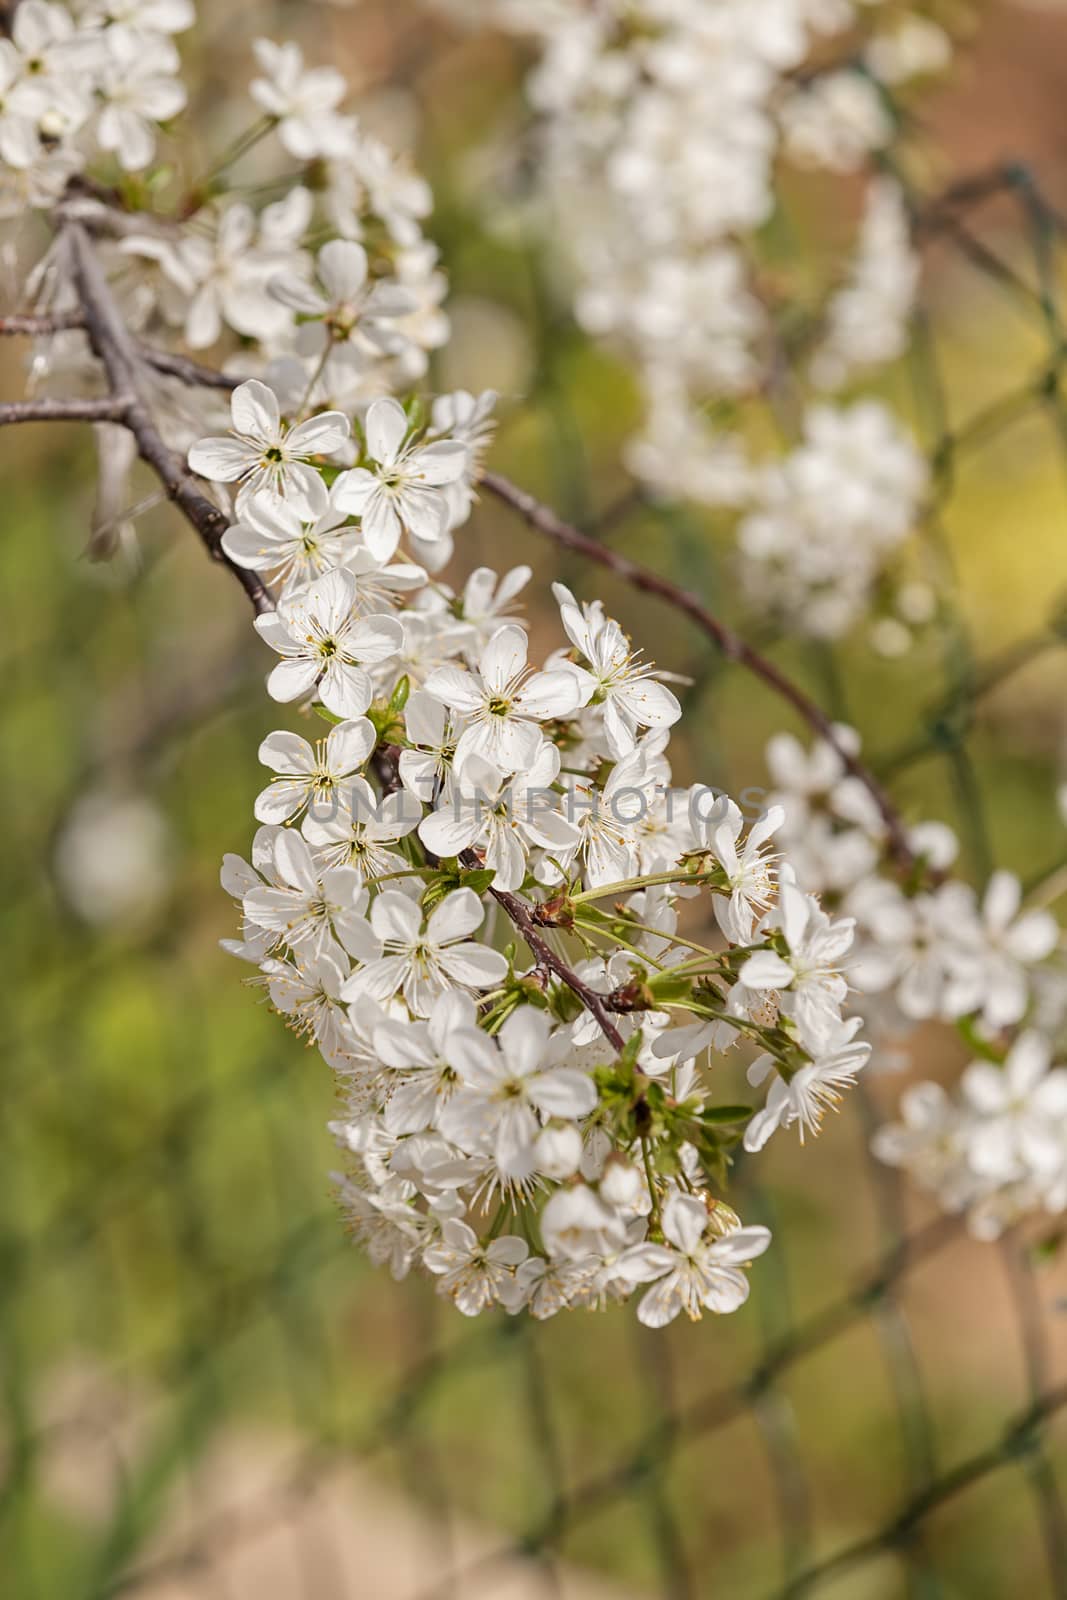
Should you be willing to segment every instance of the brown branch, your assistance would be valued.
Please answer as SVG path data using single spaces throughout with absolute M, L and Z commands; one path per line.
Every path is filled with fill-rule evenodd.
M 137 346 L 139 358 L 157 371 L 175 378 L 188 385 L 232 391 L 244 380 L 239 377 L 233 377 L 181 355 L 161 350 L 143 343 Z
M 137 340 L 136 352 L 139 359 L 158 372 L 174 377 L 191 386 L 207 387 L 230 392 L 245 380 L 224 373 L 180 354 L 162 350 Z M 45 315 L 12 315 L 0 318 L 0 337 L 9 336 L 43 337 L 62 331 L 86 328 L 85 312 L 75 310 Z
M 538 965 L 554 973 L 592 1015 L 615 1050 L 621 1053 L 625 1047 L 625 1041 L 611 1017 L 605 998 L 586 984 L 552 948 L 540 933 L 529 906 L 521 899 L 509 891 L 490 889 L 490 894 L 504 910 L 537 958 Z
M 203 493 L 181 457 L 168 446 L 159 434 L 144 398 L 139 347 L 123 321 L 87 233 L 79 222 L 67 221 L 63 232 L 72 253 L 74 277 L 84 313 L 89 343 L 104 366 L 113 395 L 130 395 L 122 420 L 134 436 L 141 459 L 154 470 L 167 492 L 196 530 L 212 558 L 227 566 L 247 593 L 258 614 L 275 609 L 269 590 L 257 575 L 229 561 L 220 545 L 229 520 Z
M 114 393 L 110 397 L 66 400 L 48 398 L 24 401 L 0 402 L 0 426 L 41 421 L 88 421 L 92 422 L 109 421 L 119 423 L 126 422 L 133 400 L 123 393 Z
M 743 666 L 785 700 L 815 732 L 833 748 L 847 771 L 862 783 L 875 801 L 883 821 L 892 854 L 901 867 L 909 870 L 916 863 L 904 825 L 887 792 L 870 770 L 840 743 L 832 722 L 819 705 L 774 664 L 719 619 L 693 594 L 560 519 L 551 509 L 501 475 L 485 471 L 480 481 L 484 489 L 516 511 L 534 530 L 563 547 L 610 570 L 639 591 L 655 595 L 690 618 L 715 644 L 726 658 Z
M 607 999 L 589 987 L 551 947 L 540 932 L 532 908 L 514 893 L 490 888 L 489 893 L 502 908 L 536 957 L 538 968 L 552 971 L 593 1016 L 616 1051 L 621 1052 L 626 1044 L 610 1015 Z M 400 786 L 398 746 L 384 743 L 373 754 L 371 760 L 384 794 L 394 793 Z M 479 869 L 485 864 L 474 851 L 464 851 L 459 858 L 460 864 L 469 869 Z M 423 850 L 428 864 L 435 867 L 440 865 L 439 859 L 423 845 Z
M 26 336 L 33 337 L 46 336 L 61 331 L 84 327 L 84 316 L 79 310 L 45 315 L 11 315 L 0 318 L 0 336 Z

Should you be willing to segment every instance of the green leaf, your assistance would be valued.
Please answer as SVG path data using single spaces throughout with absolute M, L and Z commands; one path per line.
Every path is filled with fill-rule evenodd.
M 485 894 L 491 886 L 496 875 L 495 869 L 484 868 L 464 870 L 460 875 L 460 885 L 472 889 L 477 895 L 481 896 Z
M 754 1114 L 755 1108 L 747 1105 L 736 1104 L 705 1108 L 700 1115 L 700 1120 L 710 1126 L 728 1125 L 748 1121 Z
M 647 987 L 656 1000 L 665 1003 L 673 1003 L 688 998 L 694 989 L 692 979 L 671 974 L 668 970 L 648 978 Z

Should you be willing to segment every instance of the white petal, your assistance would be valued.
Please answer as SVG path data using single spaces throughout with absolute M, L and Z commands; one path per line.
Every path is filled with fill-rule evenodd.
M 455 815 L 446 805 L 425 817 L 418 827 L 418 835 L 423 844 L 438 858 L 454 856 L 471 847 L 480 832 L 481 825 L 473 807 Z
M 334 306 L 357 301 L 367 279 L 368 265 L 366 252 L 361 245 L 353 241 L 338 239 L 329 242 L 320 249 L 317 262 L 318 274 Z
M 347 719 L 361 719 L 373 700 L 373 685 L 367 673 L 360 668 L 351 666 L 333 659 L 330 663 L 318 686 L 318 695 L 323 705 L 337 716 Z
M 400 452 L 409 427 L 407 416 L 398 402 L 390 398 L 384 398 L 376 401 L 368 408 L 365 424 L 365 434 L 369 456 L 376 462 L 386 465 L 393 464 Z
M 439 953 L 440 964 L 446 973 L 455 981 L 473 988 L 488 988 L 500 983 L 507 976 L 508 966 L 505 957 L 485 945 L 475 942 L 466 942 L 450 946 Z
M 316 890 L 318 877 L 308 846 L 299 833 L 291 829 L 280 831 L 275 843 L 275 864 L 283 879 L 294 887 L 309 893 Z
M 375 899 L 371 912 L 371 920 L 375 933 L 385 941 L 391 941 L 408 946 L 418 942 L 421 925 L 421 916 L 418 906 L 407 896 L 396 890 L 384 890 Z
M 469 461 L 469 451 L 460 441 L 444 440 L 426 445 L 412 454 L 409 463 L 411 470 L 417 471 L 426 483 L 433 486 L 440 486 L 456 482 L 462 477 Z
M 368 719 L 361 717 L 335 725 L 328 735 L 326 752 L 329 769 L 334 775 L 346 775 L 355 771 L 362 766 L 373 749 L 376 741 L 375 729 Z
M 427 931 L 428 942 L 434 945 L 442 945 L 454 940 L 462 939 L 480 927 L 484 917 L 484 909 L 477 895 L 470 888 L 461 888 L 446 896 L 430 915 Z
M 472 674 L 458 667 L 441 667 L 432 672 L 426 680 L 425 689 L 429 695 L 446 706 L 468 715 L 474 713 L 484 702 L 484 694 Z M 418 741 L 427 744 L 437 744 L 440 734 L 432 733 Z
M 271 733 L 261 742 L 257 758 L 274 773 L 287 775 L 300 774 L 308 775 L 315 770 L 315 754 L 310 744 L 298 734 L 282 730 Z
M 595 1084 L 586 1074 L 575 1069 L 560 1068 L 539 1075 L 529 1091 L 530 1098 L 544 1115 L 578 1119 L 590 1113 L 598 1101 Z
M 293 701 L 312 689 L 318 676 L 318 666 L 316 662 L 304 659 L 285 659 L 278 663 L 267 678 L 267 690 L 272 698 L 283 703 Z
M 526 683 L 517 699 L 517 703 L 525 714 L 538 720 L 568 717 L 579 708 L 581 692 L 577 674 L 567 671 L 554 671 L 535 672 Z
M 261 382 L 253 379 L 241 384 L 234 390 L 231 400 L 231 413 L 235 431 L 263 444 L 271 444 L 277 441 L 280 431 L 280 413 L 277 397 L 269 387 Z
M 290 432 L 285 442 L 287 453 L 296 456 L 323 454 L 327 455 L 338 449 L 350 436 L 350 425 L 347 417 L 336 411 L 328 411 L 312 417 L 301 423 Z
M 495 693 L 501 693 L 522 670 L 526 663 L 528 644 L 527 636 L 523 630 L 513 625 L 508 625 L 500 628 L 493 633 L 483 650 L 480 663 L 482 676 L 490 690 Z
M 361 513 L 368 499 L 379 488 L 379 479 L 365 468 L 356 468 L 341 473 L 335 480 L 330 493 L 331 502 L 338 510 L 356 515 Z
M 219 436 L 202 439 L 192 446 L 188 453 L 188 463 L 191 470 L 210 481 L 219 482 L 233 482 L 238 480 L 254 465 L 257 459 L 244 441 Z

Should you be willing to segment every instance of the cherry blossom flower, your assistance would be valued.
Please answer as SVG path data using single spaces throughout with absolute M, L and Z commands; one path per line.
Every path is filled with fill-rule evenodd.
M 507 775 L 532 764 L 542 744 L 541 721 L 570 716 L 582 702 L 585 690 L 576 673 L 568 668 L 531 673 L 527 665 L 528 640 L 522 630 L 509 623 L 495 631 L 481 652 L 478 672 L 445 666 L 432 673 L 426 683 L 426 690 L 467 721 L 456 747 L 454 762 L 459 768 L 470 754 L 477 754 Z
M 384 1065 L 393 1070 L 393 1079 L 384 1113 L 386 1129 L 393 1135 L 414 1134 L 438 1125 L 441 1113 L 461 1081 L 455 1051 L 457 1038 L 466 1043 L 473 1034 L 480 1042 L 485 1036 L 477 1032 L 477 1013 L 471 997 L 453 989 L 437 997 L 425 1022 L 382 1020 L 373 1028 L 373 1046 Z
M 254 810 L 257 820 L 270 824 L 281 824 L 299 815 L 306 807 L 323 808 L 327 817 L 349 807 L 344 782 L 361 770 L 376 744 L 376 733 L 371 723 L 363 717 L 337 724 L 324 740 L 318 740 L 314 746 L 297 734 L 281 731 L 270 734 L 259 747 L 259 760 L 276 774 L 275 780 L 257 797 Z
M 962 1102 L 979 1118 L 967 1137 L 968 1161 L 977 1173 L 1002 1185 L 1031 1175 L 1042 1178 L 1067 1172 L 1067 1068 L 1051 1068 L 1051 1047 L 1049 1042 L 1033 1031 L 1018 1036 L 1001 1067 L 982 1061 L 972 1063 L 961 1077 Z
M 177 115 L 186 105 L 186 90 L 174 75 L 179 65 L 178 55 L 169 42 L 157 36 L 150 51 L 145 50 L 143 37 L 124 28 L 112 26 L 107 32 L 108 64 L 100 77 L 99 92 L 103 102 L 97 125 L 97 138 L 101 148 L 115 152 L 125 171 L 139 171 L 149 165 L 156 150 L 156 125 Z
M 295 950 L 306 946 L 311 955 L 332 954 L 336 944 L 362 961 L 374 961 L 381 947 L 363 916 L 368 897 L 359 873 L 350 867 L 320 869 L 303 838 L 298 833 L 282 829 L 275 839 L 274 860 L 280 882 L 278 887 L 265 886 L 251 889 L 244 897 L 245 913 L 252 922 L 275 933 Z
M 563 815 L 551 787 L 558 777 L 561 757 L 555 746 L 544 744 L 527 771 L 507 777 L 475 753 L 466 759 L 448 803 L 438 805 L 419 825 L 419 838 L 437 857 L 451 857 L 477 846 L 486 867 L 494 869 L 493 887 L 505 890 L 519 889 L 526 874 L 530 849 L 540 849 L 569 857 L 581 841 L 578 828 Z
M 818 1133 L 825 1110 L 837 1108 L 843 1088 L 853 1086 L 857 1074 L 866 1064 L 870 1055 L 870 1044 L 855 1039 L 862 1019 L 855 1017 L 837 1025 L 828 1034 L 826 1042 L 811 1062 L 796 1069 L 789 1077 L 775 1076 L 764 1109 L 752 1118 L 745 1130 L 744 1147 L 751 1152 L 761 1150 L 776 1129 L 798 1123 L 802 1143 L 806 1133 Z M 747 1078 L 754 1087 L 761 1084 L 773 1069 L 773 1058 L 765 1054 L 751 1064 Z
M 703 1200 L 674 1191 L 663 1205 L 662 1228 L 665 1244 L 647 1243 L 635 1246 L 620 1262 L 620 1272 L 633 1283 L 656 1280 L 638 1305 L 638 1320 L 647 1327 L 658 1328 L 670 1323 L 682 1310 L 692 1320 L 699 1320 L 706 1309 L 721 1314 L 736 1311 L 749 1296 L 749 1282 L 742 1269 L 767 1249 L 771 1240 L 770 1230 L 761 1226 L 738 1227 L 719 1234 L 710 1231 L 708 1212 Z
M 697 842 L 722 865 L 730 892 L 729 899 L 717 894 L 714 901 L 715 916 L 723 932 L 735 945 L 752 943 L 756 926 L 774 902 L 777 891 L 774 873 L 775 857 L 767 855 L 765 847 L 784 822 L 785 814 L 781 807 L 771 806 L 750 829 L 741 854 L 737 848 L 744 823 L 741 812 L 734 802 L 727 800 L 724 805 L 718 801 L 710 814 L 696 823 Z
M 266 687 L 273 698 L 284 703 L 313 692 L 327 709 L 341 718 L 361 718 L 373 701 L 373 686 L 368 670 L 398 653 L 404 637 L 401 622 L 385 615 L 360 616 L 357 606 L 357 582 L 345 569 L 333 569 L 301 591 L 281 601 L 277 610 L 256 618 L 257 632 L 284 659 L 272 670 Z
M 633 752 L 639 728 L 666 728 L 678 720 L 682 710 L 674 694 L 652 676 L 654 670 L 634 656 L 619 624 L 606 616 L 599 601 L 581 608 L 568 589 L 558 583 L 553 585 L 564 628 L 583 661 L 579 669 L 587 689 L 584 702 L 602 706 L 605 734 L 612 757 L 619 759 Z
M 494 1303 L 508 1304 L 514 1293 L 516 1268 L 528 1257 L 528 1247 L 522 1239 L 511 1235 L 504 1235 L 484 1244 L 468 1224 L 456 1219 L 448 1219 L 443 1223 L 441 1240 L 427 1249 L 423 1257 L 425 1266 L 439 1277 L 439 1292 L 451 1298 L 459 1311 L 466 1316 L 475 1316 Z
M 403 790 L 379 797 L 364 778 L 353 778 L 345 785 L 342 804 L 319 808 L 311 805 L 302 823 L 302 833 L 325 864 L 354 866 L 368 883 L 404 870 L 407 865 L 405 857 L 389 847 L 408 835 L 421 820 L 422 807 Z
M 324 245 L 317 256 L 316 270 L 321 289 L 292 273 L 281 274 L 270 281 L 269 291 L 284 304 L 302 316 L 321 323 L 331 344 L 369 344 L 375 351 L 396 353 L 407 341 L 390 325 L 415 309 L 416 299 L 393 281 L 370 281 L 367 253 L 361 244 L 340 238 Z
M 296 589 L 344 563 L 347 555 L 356 542 L 355 530 L 348 524 L 347 514 L 333 506 L 321 479 L 316 476 L 306 484 L 305 517 L 272 493 L 259 491 L 249 495 L 243 505 L 241 518 L 223 534 L 222 547 L 229 559 L 244 568 L 268 574 L 285 589 Z
M 352 1003 L 367 998 L 383 1003 L 400 992 L 414 1016 L 428 1016 L 437 996 L 453 986 L 478 992 L 502 981 L 508 971 L 505 958 L 487 946 L 468 938 L 484 921 L 484 909 L 471 889 L 462 888 L 446 896 L 430 915 L 424 927 L 419 905 L 398 890 L 383 890 L 373 902 L 369 923 L 382 947 L 382 956 L 357 970 L 347 982 L 343 991 L 345 999 Z
M 343 75 L 331 67 L 306 69 L 299 46 L 291 42 L 279 45 L 262 38 L 254 41 L 253 49 L 264 76 L 252 81 L 250 95 L 266 113 L 277 121 L 279 138 L 287 152 L 298 160 L 306 161 L 347 148 L 347 129 L 336 110 L 347 90 Z
M 1022 889 L 1017 876 L 1002 870 L 992 874 L 981 907 L 981 922 L 973 921 L 969 932 L 948 955 L 951 972 L 946 1000 L 957 1016 L 978 1011 L 988 1027 L 996 1029 L 1014 1025 L 1024 1017 L 1029 999 L 1028 968 L 1046 959 L 1059 943 L 1059 926 L 1050 912 L 1037 909 L 1021 913 Z
M 412 692 L 404 709 L 409 745 L 400 752 L 398 764 L 399 776 L 406 790 L 421 801 L 431 805 L 439 796 L 447 800 L 451 793 L 451 776 L 462 720 L 455 718 L 442 702 L 423 688 Z
M 545 1063 L 550 1027 L 547 1016 L 526 1008 L 506 1019 L 495 1042 L 476 1030 L 456 1041 L 452 1056 L 460 1082 L 440 1115 L 441 1130 L 460 1147 L 474 1153 L 490 1148 L 498 1172 L 504 1181 L 527 1179 L 536 1168 L 535 1143 L 543 1118 L 578 1119 L 590 1113 L 598 1097 L 592 1079 L 582 1072 Z
M 782 1009 L 791 1016 L 806 1047 L 818 1052 L 837 1020 L 848 988 L 839 968 L 854 939 L 854 921 L 850 918 L 831 920 L 812 897 L 804 894 L 788 883 L 781 883 L 779 894 L 781 928 L 786 949 L 784 956 L 771 950 L 754 952 L 739 970 L 739 982 L 748 989 L 780 991 Z
M 264 491 L 283 501 L 289 501 L 295 511 L 314 517 L 321 481 L 308 462 L 311 457 L 331 453 L 344 443 L 350 432 L 348 420 L 340 412 L 325 412 L 289 428 L 281 419 L 277 397 L 270 388 L 254 379 L 237 386 L 231 400 L 233 435 L 201 439 L 189 452 L 189 467 L 212 481 L 227 483 L 240 482 L 237 504 L 240 514 L 253 494 Z
M 297 950 L 289 962 L 270 957 L 262 966 L 271 1002 L 297 1034 L 310 1036 L 319 1047 L 328 1063 L 336 1067 L 343 1065 L 350 1046 L 351 1032 L 340 990 L 348 969 L 328 945 L 318 949 Z
M 389 398 L 372 403 L 365 422 L 367 455 L 373 467 L 359 467 L 342 474 L 334 488 L 334 504 L 360 517 L 362 536 L 372 554 L 384 561 L 392 556 L 405 529 L 430 544 L 443 536 L 449 520 L 449 503 L 443 487 L 454 482 L 463 474 L 467 461 L 467 450 L 459 441 L 441 440 L 419 445 L 408 440 L 409 422 L 401 406 Z

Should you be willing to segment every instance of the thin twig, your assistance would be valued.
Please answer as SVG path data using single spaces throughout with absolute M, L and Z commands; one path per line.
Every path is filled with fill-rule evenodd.
M 180 456 L 167 446 L 157 429 L 143 396 L 141 363 L 138 345 L 125 325 L 96 256 L 88 232 L 77 222 L 66 222 L 64 233 L 72 253 L 75 283 L 83 306 L 90 345 L 104 366 L 112 391 L 117 395 L 132 395 L 122 420 L 134 435 L 140 457 L 154 470 L 171 498 L 197 531 L 212 558 L 227 566 L 244 588 L 258 614 L 274 610 L 274 600 L 259 576 L 229 561 L 220 543 L 229 519 L 205 496 Z
M 504 910 L 537 958 L 538 965 L 553 972 L 570 990 L 595 1019 L 605 1036 L 617 1052 L 623 1052 L 625 1041 L 611 1017 L 606 999 L 586 984 L 552 948 L 540 933 L 529 907 L 525 902 L 511 892 L 490 888 L 490 894 Z
M 45 315 L 12 315 L 0 317 L 0 336 L 22 336 L 35 337 L 46 336 L 57 332 L 84 327 L 84 316 L 79 310 Z
M 143 361 L 157 371 L 176 378 L 188 385 L 231 391 L 244 380 L 213 369 L 182 355 L 161 350 L 141 342 L 138 346 L 138 353 Z
M 483 488 L 514 509 L 536 531 L 568 549 L 607 568 L 639 591 L 655 595 L 686 615 L 709 636 L 727 659 L 743 666 L 775 691 L 833 748 L 846 770 L 863 784 L 874 800 L 884 823 L 892 854 L 901 867 L 909 869 L 916 864 L 904 824 L 883 786 L 866 766 L 841 744 L 830 717 L 782 671 L 708 610 L 696 595 L 568 524 L 534 497 L 497 473 L 485 472 L 480 480 Z
M 537 959 L 537 968 L 551 971 L 575 996 L 594 1018 L 615 1050 L 621 1053 L 625 1046 L 625 1041 L 611 1017 L 609 997 L 601 996 L 581 979 L 561 956 L 554 951 L 540 931 L 531 907 L 514 893 L 490 888 L 489 894 L 501 907 L 522 936 Z M 372 762 L 384 794 L 394 793 L 400 787 L 399 748 L 387 743 L 375 751 Z M 464 851 L 459 858 L 461 865 L 469 869 L 480 869 L 485 863 L 472 851 Z M 423 845 L 428 863 L 433 866 L 439 865 L 438 859 Z
M 132 397 L 122 393 L 113 393 L 110 397 L 68 400 L 47 398 L 24 401 L 0 402 L 0 426 L 39 421 L 56 422 L 71 421 L 110 422 L 125 423 L 133 403 Z

